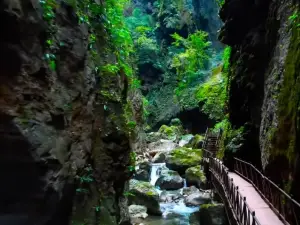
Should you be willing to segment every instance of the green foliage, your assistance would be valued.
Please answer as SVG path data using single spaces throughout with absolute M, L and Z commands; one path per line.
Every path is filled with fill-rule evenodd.
M 196 95 L 197 100 L 201 102 L 202 106 L 201 110 L 208 115 L 212 119 L 220 121 L 224 119 L 225 112 L 225 108 L 228 96 L 227 97 L 228 74 L 229 69 L 230 65 L 229 61 L 231 52 L 231 47 L 226 47 L 223 53 L 223 66 L 220 66 L 214 69 L 210 78 L 208 79 L 202 84 L 197 88 Z
M 229 62 L 231 53 L 231 47 L 229 46 L 227 46 L 224 51 L 223 54 L 223 70 L 222 72 L 228 73 L 229 68 L 230 64 L 230 60 Z
M 231 152 L 235 153 L 236 152 L 242 147 L 244 140 L 244 138 L 245 130 L 243 126 L 238 128 L 237 129 L 232 127 L 231 123 L 229 122 L 228 118 L 224 118 L 224 120 L 223 120 L 217 124 L 215 126 L 214 130 L 217 131 L 221 129 L 223 130 L 222 139 L 221 137 L 220 145 L 220 149 L 217 155 L 218 158 L 223 158 L 225 152 Z
M 209 48 L 211 44 L 208 40 L 207 42 L 208 34 L 203 31 L 198 31 L 189 35 L 186 39 L 175 33 L 171 35 L 174 39 L 173 45 L 177 47 L 182 46 L 184 49 L 184 51 L 180 53 L 174 55 L 171 66 L 176 69 L 177 76 L 180 81 L 175 91 L 176 96 L 180 97 L 183 90 L 187 88 L 188 84 L 197 77 L 197 72 L 201 69 L 203 69 L 205 64 L 209 59 Z
M 133 89 L 139 89 L 141 86 L 141 81 L 135 77 L 131 79 L 130 80 L 130 88 Z
M 133 130 L 136 126 L 136 122 L 134 121 L 129 121 L 127 124 L 128 128 Z
M 129 192 L 124 192 L 123 195 L 128 197 L 129 196 L 136 196 L 134 194 L 128 191 Z
M 136 7 L 135 7 L 133 11 L 132 15 L 125 18 L 125 22 L 127 26 L 130 30 L 135 38 L 136 38 L 136 35 L 146 33 L 148 33 L 153 30 L 153 23 L 151 15 L 147 15 L 149 14 L 143 12 L 140 8 Z
M 55 17 L 55 13 L 54 11 L 57 6 L 56 0 L 40 0 L 40 3 L 42 7 L 43 11 L 43 16 L 44 20 L 50 23 L 52 23 Z
M 147 26 L 139 26 L 135 28 L 135 31 L 140 34 L 143 35 L 144 35 L 149 31 L 151 31 L 151 28 Z
M 217 72 L 213 75 L 204 83 L 199 86 L 197 91 L 196 94 L 196 98 L 202 103 L 202 107 L 201 110 L 208 115 L 211 119 L 222 120 L 224 116 L 224 112 L 225 104 L 227 96 L 226 93 L 226 86 L 225 88 L 226 83 L 223 76 L 222 75 L 220 68 L 216 68 Z
M 289 19 L 293 25 L 294 25 L 298 28 L 300 28 L 300 24 L 299 20 L 300 16 L 300 14 L 297 10 L 295 11 L 294 12 L 289 18 Z
M 117 75 L 120 69 L 117 65 L 111 64 L 107 64 L 103 66 L 99 69 L 103 72 L 105 73 L 103 74 L 105 74 L 109 73 L 107 74 Z
M 149 115 L 148 107 L 149 105 L 149 101 L 143 96 L 142 100 L 143 104 L 143 116 L 145 120 Z
M 92 173 L 93 171 L 91 165 L 86 166 L 83 170 L 78 173 L 80 174 L 75 176 L 75 177 L 79 182 L 79 186 L 76 190 L 77 193 L 87 193 L 89 192 L 87 188 L 90 183 L 94 182 L 93 173 Z
M 48 34 L 49 38 L 46 41 L 47 52 L 44 57 L 48 64 L 51 70 L 55 71 L 56 69 L 56 62 L 55 49 L 55 45 L 54 41 L 52 37 L 56 31 L 56 28 L 54 23 L 55 21 L 55 10 L 58 6 L 55 0 L 40 0 L 40 3 L 42 7 L 43 11 L 43 19 L 47 22 L 48 26 Z
M 130 160 L 129 164 L 128 169 L 130 172 L 134 172 L 135 171 L 136 163 L 136 153 L 132 151 L 130 153 Z
M 219 7 L 222 7 L 224 5 L 225 1 L 226 0 L 216 0 L 217 3 Z

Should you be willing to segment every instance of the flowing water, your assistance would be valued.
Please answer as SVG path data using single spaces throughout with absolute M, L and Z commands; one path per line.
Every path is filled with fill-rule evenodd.
M 187 207 L 184 203 L 184 201 L 185 200 L 181 199 L 177 202 L 163 203 L 160 203 L 160 207 L 163 214 L 161 217 L 148 216 L 143 223 L 143 224 L 148 225 L 189 225 L 189 218 L 190 214 L 199 210 L 199 207 Z M 152 164 L 151 177 L 150 183 L 155 186 L 155 183 L 159 177 L 160 171 L 165 167 L 165 163 L 154 163 L 156 164 Z M 156 188 L 161 195 L 162 191 L 158 188 Z M 184 179 L 184 187 L 186 187 L 186 182 Z M 166 191 L 169 193 L 174 193 L 174 191 Z M 182 188 L 178 191 L 182 194 Z

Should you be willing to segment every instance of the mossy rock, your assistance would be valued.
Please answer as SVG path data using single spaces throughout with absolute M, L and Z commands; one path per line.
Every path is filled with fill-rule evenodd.
M 198 134 L 194 136 L 189 142 L 186 146 L 186 147 L 195 148 L 201 148 L 203 147 L 204 137 L 204 136 Z
M 206 184 L 206 177 L 203 171 L 200 166 L 196 166 L 194 167 L 188 168 L 185 173 L 185 176 L 188 187 L 189 186 L 195 185 L 197 187 L 202 189 L 206 189 L 207 185 Z
M 171 120 L 170 125 L 173 126 L 182 126 L 182 123 L 179 118 L 175 118 Z
M 169 153 L 169 154 L 166 159 L 166 166 L 170 169 L 179 172 L 179 174 L 183 175 L 188 168 L 200 165 L 202 158 L 202 150 L 198 149 L 193 149 L 182 147 L 176 149 Z
M 199 220 L 200 224 L 211 225 L 221 225 L 226 224 L 227 220 L 225 209 L 224 205 L 222 204 L 203 204 L 205 205 L 201 205 L 199 212 Z
M 177 190 L 183 187 L 184 185 L 184 181 L 176 171 L 168 170 L 164 170 L 161 172 L 161 176 L 158 179 L 155 184 L 155 186 L 159 186 L 161 190 Z
M 148 182 L 141 181 L 135 180 L 130 180 L 130 184 L 129 191 L 130 195 L 128 196 L 129 202 L 129 204 L 141 205 L 147 207 L 147 213 L 153 215 L 160 215 L 162 214 L 160 210 L 159 199 L 159 194 L 153 185 L 152 185 Z
M 159 130 L 160 135 L 161 133 L 162 138 L 168 139 L 171 140 L 175 140 L 179 138 L 183 133 L 184 132 L 182 127 L 180 126 L 172 126 L 162 125 Z

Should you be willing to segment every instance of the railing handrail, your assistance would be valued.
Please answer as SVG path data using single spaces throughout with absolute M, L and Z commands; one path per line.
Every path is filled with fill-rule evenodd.
M 250 224 L 251 219 L 253 220 L 252 221 L 251 225 L 261 225 L 255 215 L 255 211 L 251 209 L 247 202 L 245 197 L 240 193 L 238 186 L 234 186 L 233 179 L 229 177 L 228 173 L 229 169 L 224 165 L 222 161 L 216 158 L 214 158 L 210 157 L 210 163 L 211 165 L 210 170 L 214 176 L 219 178 L 218 180 L 223 187 L 226 197 L 230 206 L 234 211 L 235 215 L 235 220 L 236 220 L 243 224 Z M 216 166 L 220 167 L 219 169 L 220 171 L 220 175 L 215 169 Z M 231 187 L 231 194 L 230 191 L 227 187 Z M 227 180 L 228 184 L 225 184 Z M 215 165 L 212 164 L 217 164 Z M 249 210 L 247 211 L 244 210 Z
M 282 189 L 251 164 L 235 157 L 234 158 L 234 171 L 238 174 L 243 177 L 250 182 L 261 196 L 268 204 L 273 211 L 277 214 L 284 224 L 289 225 L 300 225 L 300 204 Z
M 250 166 L 258 172 L 262 177 L 263 178 L 269 182 L 277 189 L 289 199 L 295 203 L 296 205 L 300 207 L 300 204 L 298 202 L 291 198 L 291 196 L 289 195 L 277 185 L 267 177 L 263 175 L 264 174 L 260 171 L 254 166 L 252 164 L 235 157 L 233 158 L 236 160 L 242 162 Z M 255 187 L 257 185 L 253 184 L 253 181 L 248 178 L 245 179 L 249 180 Z

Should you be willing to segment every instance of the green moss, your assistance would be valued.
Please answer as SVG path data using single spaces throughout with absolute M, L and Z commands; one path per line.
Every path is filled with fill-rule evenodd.
M 200 180 L 202 182 L 206 182 L 206 177 L 200 166 L 197 166 L 189 168 L 186 170 L 186 177 L 189 177 L 189 179 L 196 180 Z
M 180 165 L 187 165 L 194 166 L 199 164 L 199 163 L 202 159 L 202 151 L 199 149 L 192 149 L 183 147 L 174 150 L 170 153 L 169 157 L 173 163 Z
M 182 127 L 178 126 L 172 126 L 162 125 L 159 130 L 159 134 L 160 133 L 166 137 L 167 138 L 171 139 L 175 137 L 175 138 L 180 136 L 182 133 L 183 132 Z
M 279 122 L 276 131 L 272 131 L 272 148 L 270 149 L 270 153 L 271 157 L 279 156 L 283 156 L 287 158 L 291 164 L 292 164 L 295 159 L 296 147 L 296 141 L 297 135 L 300 131 L 300 117 L 299 119 L 300 111 L 300 73 L 299 75 L 300 67 L 300 50 L 300 29 L 295 24 L 300 23 L 300 17 L 297 17 L 293 23 L 291 24 L 292 28 L 292 37 L 291 37 L 289 49 L 285 64 L 284 78 L 278 99 L 278 114 Z
M 145 193 L 147 194 L 145 195 L 152 196 L 156 195 L 157 194 L 153 191 L 149 191 Z
M 201 209 L 206 209 L 211 208 L 216 206 L 216 204 L 203 204 L 202 206 L 201 204 Z
M 200 142 L 204 140 L 204 137 L 202 135 L 196 134 L 191 141 L 187 146 L 187 147 L 196 148 L 198 147 Z

